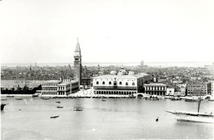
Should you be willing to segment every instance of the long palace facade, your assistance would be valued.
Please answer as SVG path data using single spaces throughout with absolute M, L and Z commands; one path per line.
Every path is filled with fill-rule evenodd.
M 153 78 L 149 75 L 144 73 L 139 74 L 135 74 L 132 72 L 127 73 L 125 70 L 120 70 L 118 73 L 114 72 L 108 75 L 104 75 L 95 77 L 93 78 L 93 82 L 94 94 L 111 95 L 128 95 L 132 96 L 134 94 L 139 92 L 143 92 L 144 88 L 143 87 L 144 83 L 150 82 L 152 79 Z

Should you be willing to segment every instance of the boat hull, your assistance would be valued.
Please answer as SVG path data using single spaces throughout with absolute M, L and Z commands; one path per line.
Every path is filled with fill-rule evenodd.
M 176 116 L 174 117 L 179 121 L 193 122 L 206 123 L 214 123 L 214 115 L 212 114 L 203 113 L 191 112 L 175 111 L 167 111 L 167 112 L 172 114 Z
M 176 115 L 177 122 L 178 121 L 192 122 L 205 123 L 214 123 L 214 118 L 213 117 L 209 117 L 195 116 L 181 115 Z

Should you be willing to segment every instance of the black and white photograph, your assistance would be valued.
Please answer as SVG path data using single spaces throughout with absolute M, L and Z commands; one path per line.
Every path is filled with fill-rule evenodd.
M 1 80 L 0 84 L 1 114 L 0 125 L 1 133 L 1 140 L 133 140 L 156 139 L 214 139 L 214 0 L 209 0 L 0 0 L 0 62 Z

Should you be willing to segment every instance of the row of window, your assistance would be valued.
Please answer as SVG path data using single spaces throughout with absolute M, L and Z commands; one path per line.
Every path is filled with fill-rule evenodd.
M 130 95 L 136 93 L 135 91 L 95 91 L 95 94 L 102 94 L 115 95 Z
M 145 90 L 166 90 L 166 87 L 145 87 Z
M 55 87 L 44 87 L 43 90 L 51 90 L 56 91 L 58 89 Z
M 109 85 L 112 85 L 112 83 L 113 82 L 109 81 Z M 120 80 L 119 85 L 122 85 L 122 82 Z M 128 86 L 129 85 L 127 81 L 126 83 L 124 84 Z M 98 82 L 97 80 L 96 85 L 99 85 L 99 81 Z M 102 84 L 105 85 L 105 81 L 103 81 Z M 136 84 L 133 82 L 132 85 L 133 86 Z M 116 82 L 114 82 L 114 85 L 116 85 Z
M 165 95 L 167 93 L 165 92 L 146 92 L 146 94 L 155 95 Z

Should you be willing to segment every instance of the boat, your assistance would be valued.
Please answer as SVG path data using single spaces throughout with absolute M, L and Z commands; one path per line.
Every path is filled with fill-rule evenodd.
M 185 99 L 186 102 L 197 102 L 199 100 L 193 99 Z
M 41 99 L 45 100 L 49 100 L 51 98 L 49 97 L 41 97 Z
M 60 101 L 56 101 L 56 103 L 62 103 Z
M 198 97 L 184 97 L 183 99 L 187 102 L 198 102 L 199 98 L 198 100 Z
M 197 112 L 193 112 L 181 111 L 165 111 L 167 112 L 175 115 L 178 122 L 179 121 L 193 122 L 208 123 L 214 123 L 214 115 L 211 111 L 211 113 L 202 113 L 198 112 L 200 111 L 201 98 L 199 98 L 198 101 L 198 108 Z
M 52 119 L 60 117 L 58 116 L 60 115 L 56 115 L 49 117 Z
M 158 96 L 154 95 L 152 95 L 152 97 L 151 95 L 149 99 L 153 101 L 158 101 L 159 100 Z
M 6 98 L 1 98 L 1 101 L 6 101 L 8 99 Z
M 63 106 L 57 106 L 57 108 L 63 108 Z
M 107 101 L 104 99 L 100 100 L 103 101 Z
M 17 100 L 24 100 L 21 98 L 14 98 Z
M 38 94 L 33 94 L 32 97 L 38 97 L 40 95 Z
M 102 96 L 101 101 L 106 101 L 106 98 L 105 100 Z
M 1 104 L 1 111 L 3 111 L 5 106 L 7 105 L 5 104 Z
M 14 95 L 8 95 L 5 97 L 14 97 Z
M 80 107 L 75 107 L 73 111 L 82 111 L 84 110 Z

